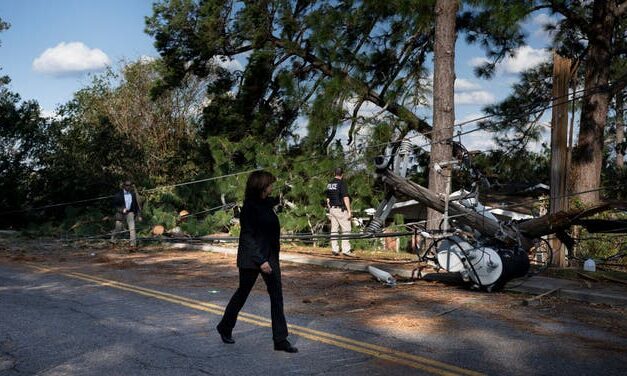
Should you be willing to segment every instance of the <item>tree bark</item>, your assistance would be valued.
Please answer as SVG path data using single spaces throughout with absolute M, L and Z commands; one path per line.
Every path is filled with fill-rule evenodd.
M 607 90 L 603 90 L 609 82 L 611 59 L 611 41 L 616 19 L 612 11 L 613 1 L 596 0 L 593 6 L 593 23 L 588 25 L 592 29 L 589 35 L 589 58 L 586 64 L 585 83 L 584 87 L 586 96 L 583 102 L 578 143 L 573 152 L 571 183 L 573 193 L 584 192 L 576 196 L 585 204 L 593 204 L 599 201 L 599 191 L 603 156 L 604 136 L 604 131 L 606 124 L 609 100 L 609 94 Z
M 456 30 L 456 17 L 458 6 L 458 0 L 437 0 L 435 6 L 435 32 L 433 110 L 433 131 L 429 167 L 429 190 L 435 193 L 445 192 L 447 181 L 450 170 L 437 171 L 434 165 L 441 162 L 450 161 L 452 157 L 452 145 L 447 141 L 451 139 L 454 131 L 453 127 L 455 118 L 454 108 L 455 54 Z M 441 213 L 428 207 L 427 214 L 427 229 L 433 229 L 438 228 L 442 217 Z
M 616 104 L 616 157 L 616 166 L 618 169 L 622 169 L 624 165 L 624 157 L 622 145 L 624 141 L 624 104 L 623 91 L 618 91 L 615 98 Z

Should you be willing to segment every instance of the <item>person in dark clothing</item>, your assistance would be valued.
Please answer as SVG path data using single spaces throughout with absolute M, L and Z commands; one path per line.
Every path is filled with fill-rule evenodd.
M 237 258 L 237 266 L 239 270 L 239 286 L 230 300 L 226 308 L 222 319 L 216 328 L 223 342 L 231 344 L 235 342 L 232 337 L 232 331 L 236 323 L 238 315 L 243 306 L 259 275 L 263 278 L 270 296 L 271 306 L 272 331 L 275 350 L 295 353 L 299 351 L 287 340 L 288 330 L 284 313 L 280 267 L 279 263 L 280 241 L 280 222 L 272 208 L 279 202 L 269 196 L 272 191 L 272 185 L 276 179 L 273 175 L 265 171 L 256 171 L 251 173 L 246 184 L 245 199 L 240 215 L 240 222 L 241 228 Z
M 135 220 L 136 220 L 141 222 L 141 208 L 131 181 L 126 180 L 123 184 L 121 189 L 114 195 L 113 204 L 116 211 L 115 218 L 115 228 L 111 237 L 111 241 L 115 241 L 116 236 L 123 230 L 123 222 L 126 222 L 130 236 L 130 243 L 132 247 L 136 247 L 136 239 Z
M 328 214 L 331 224 L 331 234 L 333 237 L 330 242 L 332 250 L 332 254 L 336 256 L 340 254 L 340 248 L 336 237 L 340 229 L 343 236 L 351 233 L 351 204 L 347 186 L 343 178 L 343 169 L 339 167 L 335 169 L 335 176 L 327 185 L 326 192 L 326 203 L 328 210 Z M 342 253 L 347 256 L 353 256 L 349 240 L 344 238 L 341 243 Z

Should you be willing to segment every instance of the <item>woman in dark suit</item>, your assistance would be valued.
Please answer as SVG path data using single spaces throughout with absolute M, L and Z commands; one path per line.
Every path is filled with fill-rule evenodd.
M 237 259 L 237 265 L 239 269 L 239 286 L 226 307 L 223 317 L 217 328 L 223 342 L 231 344 L 235 342 L 232 337 L 232 332 L 239 312 L 243 306 L 260 273 L 267 287 L 271 303 L 271 313 L 274 350 L 292 353 L 298 352 L 297 348 L 293 347 L 287 339 L 288 333 L 286 320 L 284 315 L 281 276 L 279 262 L 280 240 L 280 226 L 278 218 L 272 208 L 277 204 L 277 200 L 270 197 L 272 186 L 276 179 L 272 174 L 266 171 L 255 171 L 249 176 L 246 186 L 244 203 L 240 215 L 240 222 L 241 228 Z

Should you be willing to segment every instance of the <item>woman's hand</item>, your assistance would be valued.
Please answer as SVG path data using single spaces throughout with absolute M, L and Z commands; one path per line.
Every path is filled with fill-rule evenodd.
M 260 265 L 260 267 L 261 271 L 266 274 L 270 274 L 272 273 L 272 269 L 269 263 L 267 261 Z

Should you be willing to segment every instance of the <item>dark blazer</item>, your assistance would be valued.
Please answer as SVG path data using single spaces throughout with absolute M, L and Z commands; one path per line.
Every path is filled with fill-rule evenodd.
M 114 195 L 113 201 L 113 205 L 121 214 L 126 205 L 124 198 L 124 190 L 120 190 Z M 131 203 L 130 212 L 132 212 L 136 215 L 140 215 L 141 210 L 140 209 L 136 195 L 134 191 L 131 191 L 132 202 Z
M 237 267 L 247 269 L 259 269 L 260 265 L 268 261 L 273 268 L 279 268 L 280 236 L 280 225 L 279 220 L 272 208 L 279 202 L 273 198 L 269 198 L 264 200 L 245 200 L 240 215 L 241 233 L 240 231 L 237 261 Z

